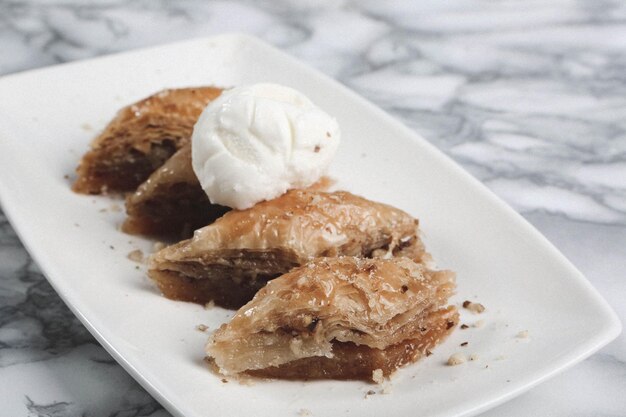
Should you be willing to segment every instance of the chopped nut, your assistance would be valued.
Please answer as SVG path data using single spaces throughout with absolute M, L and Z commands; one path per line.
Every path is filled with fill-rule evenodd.
M 303 340 L 299 337 L 295 337 L 291 339 L 289 343 L 289 347 L 292 353 L 297 357 L 302 357 L 302 350 Z
M 144 259 L 144 255 L 142 251 L 139 249 L 135 249 L 127 254 L 127 258 L 133 261 L 138 263 L 142 263 Z
M 475 313 L 481 313 L 485 311 L 485 307 L 481 304 L 479 303 L 475 303 L 468 300 L 467 300 L 462 303 L 463 308 Z
M 459 327 L 464 330 L 465 329 L 469 328 L 469 326 L 465 324 L 463 324 Z
M 200 324 L 196 326 L 196 330 L 197 330 L 201 332 L 206 332 L 209 328 L 209 327 L 203 324 Z
M 378 384 L 382 384 L 384 381 L 384 375 L 382 369 L 375 369 L 372 373 L 372 381 Z
M 465 357 L 462 353 L 458 352 L 450 356 L 447 362 L 448 366 L 454 366 L 462 364 L 466 362 L 466 358 Z
M 459 345 L 463 347 L 468 345 L 468 342 L 464 342 Z
M 528 330 L 524 330 L 517 333 L 516 337 L 521 339 L 525 339 L 529 337 L 529 334 Z
M 446 329 L 450 329 L 450 328 L 454 327 L 455 323 L 454 321 L 448 321 L 446 324 Z

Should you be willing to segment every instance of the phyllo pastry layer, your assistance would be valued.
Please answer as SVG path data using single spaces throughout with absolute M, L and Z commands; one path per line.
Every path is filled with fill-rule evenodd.
M 77 170 L 78 176 L 73 186 L 74 191 L 87 194 L 97 194 L 107 191 L 120 192 L 133 191 L 155 170 L 174 154 L 176 150 L 189 143 L 195 122 L 207 104 L 221 94 L 221 89 L 209 87 L 164 90 L 147 98 L 121 109 L 100 135 L 92 142 L 90 150 L 84 155 Z
M 224 375 L 245 373 L 257 376 L 296 379 L 370 379 L 378 373 L 387 376 L 401 366 L 414 361 L 427 354 L 449 334 L 458 322 L 458 314 L 455 308 L 446 304 L 455 287 L 454 274 L 449 271 L 433 271 L 407 258 L 367 259 L 352 257 L 318 258 L 271 281 L 255 295 L 253 299 L 239 310 L 230 322 L 223 325 L 212 335 L 206 349 L 207 355 Z
M 229 208 L 211 203 L 201 186 L 192 168 L 191 159 L 191 145 L 189 144 L 179 150 L 131 194 L 126 199 L 126 211 L 128 216 L 122 227 L 123 231 L 132 234 L 167 236 L 183 238 L 189 238 L 193 231 L 212 222 L 223 215 Z
M 229 212 L 210 225 L 196 231 L 193 238 L 165 248 L 153 256 L 149 275 L 154 279 L 165 296 L 169 298 L 204 303 L 211 301 L 228 308 L 237 308 L 248 302 L 268 280 L 283 274 L 313 258 L 341 256 L 376 257 L 406 256 L 420 262 L 427 257 L 418 234 L 418 221 L 403 211 L 387 205 L 370 201 L 344 191 L 324 192 L 313 190 L 292 190 L 277 199 L 262 202 L 247 210 Z

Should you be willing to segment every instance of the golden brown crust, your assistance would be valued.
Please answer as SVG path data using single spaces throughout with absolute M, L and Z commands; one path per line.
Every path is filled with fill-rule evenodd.
M 228 212 L 211 225 L 196 231 L 193 238 L 166 248 L 154 255 L 149 275 L 156 281 L 171 287 L 184 280 L 175 280 L 174 276 L 203 280 L 215 280 L 227 282 L 213 287 L 227 289 L 229 281 L 249 281 L 252 287 L 261 288 L 267 280 L 276 277 L 313 258 L 324 256 L 407 256 L 419 261 L 426 257 L 422 243 L 417 234 L 417 220 L 400 210 L 341 191 L 329 193 L 315 190 L 292 190 L 277 199 L 260 203 L 248 210 Z M 227 299 L 229 294 L 213 294 L 216 299 Z M 210 293 L 195 297 L 203 300 L 212 298 Z
M 195 122 L 206 105 L 220 94 L 222 90 L 214 87 L 199 87 L 164 90 L 120 110 L 116 116 L 105 129 L 91 144 L 91 148 L 83 157 L 77 171 L 78 177 L 73 186 L 75 192 L 90 194 L 100 194 L 103 190 L 112 191 L 132 191 L 156 169 L 160 166 L 178 149 L 189 142 Z
M 225 325 L 215 332 L 207 346 L 207 353 L 225 375 L 247 372 L 259 375 L 292 378 L 309 378 L 370 379 L 372 370 L 381 369 L 387 376 L 398 367 L 415 360 L 442 341 L 458 322 L 458 313 L 454 307 L 445 307 L 455 287 L 454 274 L 448 271 L 432 271 L 406 258 L 380 259 L 363 259 L 352 257 L 335 258 L 319 258 L 271 281 Z

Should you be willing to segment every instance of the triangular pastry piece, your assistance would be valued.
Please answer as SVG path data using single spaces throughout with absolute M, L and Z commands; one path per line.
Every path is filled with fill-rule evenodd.
M 407 258 L 371 259 L 342 257 L 338 258 L 319 258 L 271 281 L 237 312 L 230 322 L 223 325 L 212 335 L 206 348 L 207 355 L 223 375 L 245 373 L 257 376 L 293 379 L 345 379 L 378 380 L 389 375 L 403 365 L 413 362 L 426 355 L 450 333 L 459 321 L 457 309 L 446 304 L 455 287 L 454 273 L 447 271 L 431 271 Z
M 205 303 L 212 300 L 224 307 L 237 308 L 247 302 L 268 281 L 314 258 L 339 256 L 380 257 L 406 256 L 421 262 L 428 257 L 418 234 L 418 221 L 401 210 L 342 191 L 328 192 L 313 190 L 292 190 L 276 199 L 259 203 L 247 210 L 229 212 L 210 225 L 196 231 L 193 238 L 165 248 L 154 255 L 149 273 L 167 298 Z
M 128 216 L 122 227 L 123 232 L 134 234 L 169 236 L 188 238 L 194 230 L 211 223 L 230 209 L 223 206 L 212 204 L 203 190 L 192 168 L 191 159 L 191 144 L 188 144 L 175 153 L 166 163 L 159 168 L 126 199 L 126 211 Z
M 78 176 L 73 186 L 74 191 L 87 194 L 98 194 L 108 191 L 120 192 L 133 191 L 157 168 L 173 155 L 176 150 L 189 143 L 195 122 L 207 104 L 221 94 L 222 89 L 211 87 L 197 87 L 165 90 L 121 109 L 100 135 L 92 142 L 90 150 L 84 155 L 77 170 Z

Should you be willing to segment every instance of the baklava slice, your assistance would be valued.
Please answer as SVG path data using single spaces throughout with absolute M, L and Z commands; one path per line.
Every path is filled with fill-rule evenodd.
M 450 333 L 460 320 L 455 307 L 446 305 L 455 287 L 454 273 L 447 271 L 431 271 L 407 258 L 367 259 L 352 257 L 318 258 L 270 282 L 256 294 L 254 298 L 240 309 L 229 323 L 222 325 L 211 337 L 206 348 L 207 357 L 222 374 L 229 375 L 244 373 L 255 376 L 292 379 L 354 379 L 379 381 L 383 376 L 388 376 L 401 366 L 413 362 L 426 355 Z
M 313 258 L 338 256 L 381 257 L 406 256 L 420 262 L 428 258 L 418 234 L 418 221 L 403 211 L 387 205 L 371 201 L 344 191 L 326 192 L 315 190 L 292 190 L 276 199 L 259 203 L 247 210 L 229 212 L 210 225 L 195 231 L 193 238 L 165 248 L 153 256 L 149 274 L 165 296 L 172 299 L 206 303 L 210 301 L 227 308 L 238 308 L 250 300 L 267 281 L 281 275 Z
M 191 159 L 191 144 L 187 144 L 173 155 L 164 165 L 159 168 L 133 193 L 126 198 L 126 211 L 128 216 L 122 227 L 123 232 L 134 234 L 155 235 L 188 238 L 194 230 L 211 223 L 228 211 L 228 207 L 212 204 L 203 190 L 192 168 Z
M 77 170 L 78 176 L 73 186 L 74 191 L 87 194 L 98 194 L 108 191 L 120 192 L 133 191 L 155 170 L 174 154 L 176 150 L 189 143 L 195 122 L 207 104 L 221 93 L 221 89 L 210 87 L 199 87 L 164 90 L 147 98 L 121 109 L 100 135 L 92 141 L 91 148 L 83 157 Z

